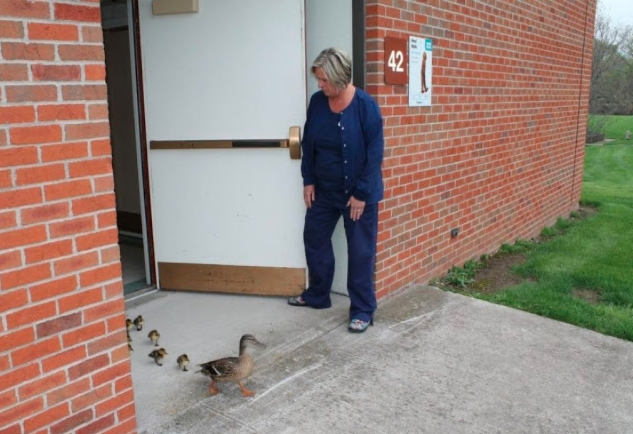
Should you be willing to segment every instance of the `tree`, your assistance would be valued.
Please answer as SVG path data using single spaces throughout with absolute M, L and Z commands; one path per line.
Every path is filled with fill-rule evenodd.
M 588 124 L 588 131 L 602 131 L 607 117 L 594 115 L 633 114 L 633 29 L 629 26 L 614 25 L 603 9 L 599 3 L 595 24 L 590 98 L 589 105 L 590 118 Z

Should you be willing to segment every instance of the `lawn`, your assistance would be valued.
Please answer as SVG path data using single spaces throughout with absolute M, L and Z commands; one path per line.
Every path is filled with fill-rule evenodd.
M 477 274 L 484 269 L 489 261 L 485 258 L 476 264 L 472 261 L 460 269 L 454 269 L 439 284 L 445 288 L 559 320 L 617 337 L 633 341 L 633 141 L 624 141 L 624 132 L 629 128 L 633 130 L 633 116 L 619 117 L 608 123 L 607 138 L 619 139 L 601 146 L 587 146 L 581 203 L 597 209 L 586 218 L 560 219 L 553 228 L 544 228 L 538 243 L 517 240 L 514 247 L 504 246 L 498 255 L 520 255 L 524 260 L 507 271 L 517 278 L 518 284 L 484 291 L 477 284 Z M 451 282 L 450 276 L 463 273 L 473 269 L 469 283 L 460 287 Z

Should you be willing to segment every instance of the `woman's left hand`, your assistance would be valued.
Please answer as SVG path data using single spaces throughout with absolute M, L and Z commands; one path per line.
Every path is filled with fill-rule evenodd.
M 346 206 L 350 207 L 350 218 L 354 221 L 359 220 L 364 210 L 365 205 L 365 201 L 361 201 L 351 196 Z

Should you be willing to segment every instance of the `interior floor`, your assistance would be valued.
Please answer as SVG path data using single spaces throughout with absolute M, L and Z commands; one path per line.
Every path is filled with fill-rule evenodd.
M 127 295 L 131 293 L 147 287 L 143 243 L 143 239 L 125 235 L 119 235 L 119 241 L 122 269 L 122 275 L 124 287 L 124 294 Z

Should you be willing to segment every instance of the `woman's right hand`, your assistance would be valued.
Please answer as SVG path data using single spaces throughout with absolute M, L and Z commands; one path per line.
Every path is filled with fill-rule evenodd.
M 311 208 L 312 204 L 312 203 L 315 199 L 315 190 L 314 185 L 306 185 L 308 186 L 304 186 L 303 197 L 304 195 L 304 202 L 307 208 Z

